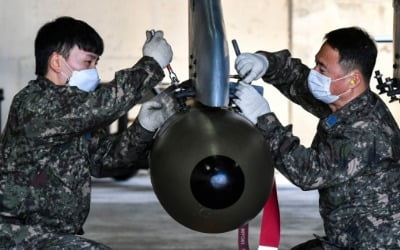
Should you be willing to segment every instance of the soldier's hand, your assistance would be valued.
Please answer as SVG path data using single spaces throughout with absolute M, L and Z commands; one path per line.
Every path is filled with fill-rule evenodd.
M 146 130 L 154 132 L 159 128 L 172 116 L 179 110 L 179 106 L 171 90 L 167 89 L 162 92 L 148 101 L 148 102 L 143 103 L 138 115 L 138 119 L 141 126 L 145 128 Z
M 266 72 L 268 68 L 269 63 L 266 57 L 260 54 L 254 53 L 242 53 L 236 58 L 235 63 L 235 68 L 242 79 L 241 81 L 245 83 L 251 83 L 252 81 L 260 79 Z
M 158 62 L 161 67 L 162 68 L 166 67 L 172 60 L 173 54 L 171 47 L 168 43 L 164 38 L 163 31 L 158 31 L 154 32 L 154 30 L 150 31 L 146 31 L 146 40 L 142 49 L 143 56 L 147 56 L 152 57 Z
M 257 118 L 260 116 L 271 112 L 268 101 L 261 95 L 257 91 L 254 87 L 247 83 L 239 82 L 238 87 L 237 85 L 235 95 L 238 99 L 233 99 L 233 101 L 240 109 L 242 114 L 254 124 L 258 123 L 257 122 Z

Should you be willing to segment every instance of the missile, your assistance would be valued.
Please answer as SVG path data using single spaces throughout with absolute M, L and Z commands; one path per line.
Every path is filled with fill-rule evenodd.
M 270 152 L 265 139 L 254 125 L 244 117 L 230 104 L 229 61 L 228 47 L 225 37 L 224 24 L 220 0 L 189 0 L 189 82 L 194 86 L 195 94 L 187 104 L 187 108 L 171 117 L 158 131 L 149 156 L 150 174 L 153 189 L 160 203 L 170 216 L 185 227 L 204 233 L 221 233 L 233 230 L 247 223 L 261 211 L 272 189 L 274 173 Z

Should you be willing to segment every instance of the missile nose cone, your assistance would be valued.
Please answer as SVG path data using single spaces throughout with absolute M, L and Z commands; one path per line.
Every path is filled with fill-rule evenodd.
M 261 133 L 247 120 L 240 115 L 230 110 L 219 108 L 213 108 L 202 106 L 194 106 L 188 112 L 175 115 L 162 128 L 156 136 L 150 156 L 150 172 L 152 184 L 156 195 L 161 204 L 170 216 L 183 225 L 193 230 L 206 233 L 220 233 L 233 230 L 246 223 L 257 215 L 263 207 L 272 189 L 274 171 L 268 147 Z

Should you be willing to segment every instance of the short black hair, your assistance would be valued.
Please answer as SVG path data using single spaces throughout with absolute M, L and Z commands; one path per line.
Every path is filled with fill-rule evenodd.
M 375 42 L 368 33 L 359 27 L 347 27 L 334 30 L 326 34 L 324 38 L 325 39 L 325 43 L 329 44 L 332 48 L 337 49 L 339 53 L 339 62 L 342 67 L 342 69 L 348 72 L 352 70 L 357 69 L 361 72 L 363 76 L 365 81 L 369 82 L 376 62 L 377 54 L 377 48 Z
M 36 66 L 35 73 L 39 76 L 44 76 L 47 72 L 48 62 L 49 58 L 53 52 L 57 52 L 66 58 L 68 58 L 70 51 L 75 45 L 79 48 L 86 51 L 94 53 L 100 56 L 103 53 L 104 47 L 103 41 L 99 34 L 93 28 L 83 21 L 75 19 L 71 17 L 64 16 L 58 18 L 53 21 L 47 23 L 40 28 L 35 39 L 35 56 Z

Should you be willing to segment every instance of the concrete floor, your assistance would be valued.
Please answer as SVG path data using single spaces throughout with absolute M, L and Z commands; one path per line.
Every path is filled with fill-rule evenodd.
M 177 250 L 221 250 L 238 249 L 237 240 L 237 230 L 218 234 L 207 234 L 194 231 L 183 226 L 170 217 L 159 203 L 152 189 L 150 180 L 147 171 L 140 171 L 138 175 L 127 181 L 117 182 L 111 179 L 97 179 L 93 180 L 92 204 L 91 212 L 85 225 L 85 237 L 104 243 L 116 250 L 131 250 L 135 249 L 152 250 L 172 249 Z M 305 192 L 290 184 L 278 174 L 277 179 L 278 197 L 280 205 L 281 221 L 281 240 L 280 249 L 288 249 L 297 244 L 313 238 L 313 234 L 323 235 L 322 223 L 318 213 L 318 194 L 314 191 Z M 251 250 L 257 250 L 261 213 L 249 223 L 249 246 Z

